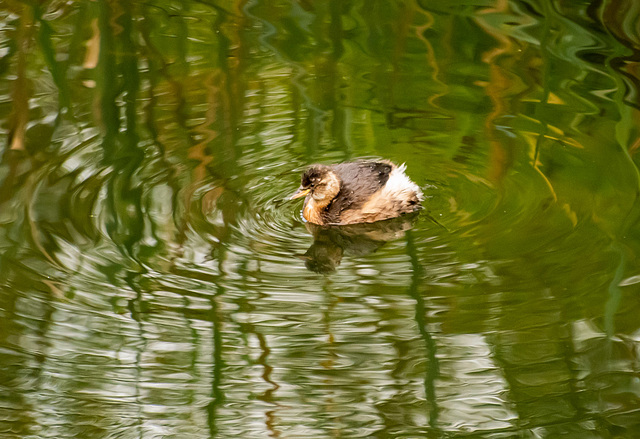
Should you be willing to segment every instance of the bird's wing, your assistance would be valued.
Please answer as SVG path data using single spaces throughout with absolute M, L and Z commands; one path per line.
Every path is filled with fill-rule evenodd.
M 343 163 L 332 166 L 332 170 L 337 174 L 341 181 L 341 190 L 332 203 L 331 210 L 337 213 L 349 208 L 357 208 L 365 204 L 372 195 L 385 185 L 394 166 L 387 162 L 366 161 L 362 162 Z

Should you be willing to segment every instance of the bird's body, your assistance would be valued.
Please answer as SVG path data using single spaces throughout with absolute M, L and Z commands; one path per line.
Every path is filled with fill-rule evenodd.
M 405 165 L 397 166 L 389 161 L 379 161 L 359 160 L 357 161 L 331 165 L 313 165 L 303 174 L 301 186 L 291 199 L 306 196 L 302 215 L 310 222 L 321 225 L 338 225 L 375 222 L 396 217 L 419 210 L 424 196 L 419 187 L 405 175 Z

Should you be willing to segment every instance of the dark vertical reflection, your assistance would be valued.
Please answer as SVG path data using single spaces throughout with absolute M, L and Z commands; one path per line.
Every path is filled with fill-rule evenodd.
M 187 123 L 190 116 L 186 95 L 184 79 L 189 73 L 186 44 L 188 37 L 187 27 L 182 16 L 173 14 L 157 6 L 144 4 L 142 8 L 142 16 L 140 20 L 140 31 L 148 66 L 147 77 L 150 83 L 147 91 L 148 101 L 145 107 L 145 127 L 160 155 L 159 164 L 160 172 L 167 176 L 164 180 L 171 190 L 171 218 L 177 230 L 173 238 L 179 249 L 185 242 L 188 223 L 184 209 L 181 209 L 179 194 L 186 177 L 181 175 L 179 163 L 171 159 L 177 156 L 182 157 L 181 147 L 193 144 L 194 140 Z M 166 24 L 176 31 L 176 62 L 171 61 L 171 53 L 167 53 L 162 40 L 157 38 L 157 29 Z M 177 125 L 176 133 L 179 139 L 172 142 L 166 138 L 166 117 L 159 117 L 168 105 L 170 109 L 170 120 Z M 162 225 L 151 222 L 152 232 L 159 246 L 163 246 L 163 241 L 157 234 Z M 169 95 L 170 103 L 166 104 L 165 92 Z
M 25 5 L 24 15 L 18 22 L 18 29 L 14 31 L 15 35 L 11 48 L 3 60 L 8 66 L 10 59 L 16 59 L 16 77 L 12 84 L 11 93 L 12 109 L 8 119 L 9 129 L 6 141 L 9 147 L 4 149 L 1 156 L 2 161 L 0 165 L 4 171 L 4 177 L 1 181 L 0 188 L 0 207 L 14 196 L 18 188 L 23 185 L 29 173 L 25 166 L 30 167 L 25 150 L 25 135 L 28 118 L 28 100 L 31 94 L 26 71 L 32 24 L 29 21 L 28 10 Z
M 343 85 L 340 62 L 344 52 L 343 41 L 344 37 L 344 33 L 342 24 L 343 16 L 349 12 L 350 3 L 339 0 L 331 0 L 329 6 L 329 14 L 330 24 L 328 28 L 328 38 L 331 43 L 331 55 L 327 56 L 323 66 L 320 66 L 321 74 L 327 79 L 322 78 L 321 82 L 326 88 L 326 100 L 323 105 L 328 111 L 332 111 L 333 115 L 332 130 L 332 137 L 338 142 L 338 146 L 344 151 L 344 160 L 348 159 L 352 157 L 346 114 L 349 109 L 344 107 L 343 89 Z
M 66 79 L 66 64 L 57 61 L 55 48 L 52 40 L 53 32 L 50 23 L 43 18 L 44 7 L 48 4 L 35 2 L 33 8 L 34 19 L 39 24 L 38 37 L 39 46 L 56 87 L 58 91 L 59 107 L 70 112 L 72 111 L 71 104 L 71 100 L 69 88 Z
M 620 248 L 619 243 L 623 246 L 632 246 L 636 252 L 640 250 L 637 239 L 628 239 L 632 237 L 640 237 L 640 176 L 637 171 L 640 166 L 640 98 L 640 33 L 637 25 L 640 20 L 640 7 L 633 2 L 622 2 L 618 0 L 594 1 L 587 10 L 591 18 L 602 25 L 626 49 L 625 53 L 616 53 L 610 60 L 611 69 L 620 74 L 619 93 L 622 97 L 620 101 L 631 108 L 628 115 L 621 107 L 620 128 L 615 135 L 627 151 L 637 176 L 636 190 L 632 206 L 617 237 L 617 242 L 613 244 L 616 249 Z M 620 253 L 623 261 L 626 250 L 621 249 Z M 610 295 L 616 295 L 610 290 Z
M 121 163 L 126 165 L 122 166 L 122 170 L 117 169 L 119 165 L 115 164 L 114 170 L 123 181 L 118 191 L 123 198 L 117 202 L 120 206 L 120 216 L 127 220 L 125 245 L 130 255 L 135 253 L 134 246 L 142 238 L 143 226 L 142 195 L 142 187 L 135 183 L 134 175 L 139 169 L 145 155 L 138 144 L 137 115 L 137 98 L 140 85 L 139 80 L 137 60 L 137 50 L 132 49 L 138 46 L 134 43 L 133 26 L 131 11 L 131 3 L 126 2 L 123 6 L 123 12 L 119 20 L 122 26 L 122 32 L 120 36 L 119 46 L 123 48 L 122 71 L 125 117 L 126 124 L 122 146 Z
M 9 146 L 8 150 L 25 150 L 25 141 L 26 129 L 29 116 L 29 109 L 28 100 L 31 94 L 30 82 L 27 78 L 27 62 L 31 48 L 33 35 L 33 13 L 31 8 L 25 4 L 22 9 L 17 32 L 16 33 L 17 62 L 16 71 L 16 79 L 13 83 L 12 97 L 13 105 L 13 110 L 10 117 Z
M 207 407 L 207 420 L 210 437 L 214 438 L 218 436 L 218 422 L 219 418 L 218 413 L 218 409 L 224 402 L 225 397 L 221 387 L 224 365 L 222 351 L 223 347 L 222 328 L 222 323 L 217 301 L 224 296 L 225 291 L 223 287 L 218 287 L 216 294 L 210 298 L 210 303 L 211 307 L 210 311 L 209 318 L 212 323 L 213 346 L 212 367 L 212 375 L 210 401 Z
M 99 117 L 104 133 L 102 141 L 103 155 L 103 161 L 110 166 L 116 157 L 116 145 L 120 122 L 118 107 L 116 103 L 119 93 L 119 79 L 117 74 L 118 70 L 115 57 L 116 50 L 111 25 L 111 10 L 109 1 L 104 0 L 99 2 L 97 6 L 99 37 L 99 56 L 97 68 L 98 84 L 100 95 L 99 99 L 100 111 Z M 113 224 L 108 228 L 113 229 Z M 111 210 L 115 211 L 112 205 Z
M 436 381 L 439 376 L 439 365 L 436 353 L 437 347 L 435 342 L 427 327 L 427 312 L 424 301 L 419 287 L 425 279 L 425 271 L 420 262 L 412 231 L 410 230 L 406 232 L 406 251 L 410 258 L 412 270 L 411 279 L 408 292 L 415 302 L 415 320 L 420 334 L 423 340 L 425 347 L 427 366 L 426 373 L 424 379 L 424 386 L 426 399 L 429 405 L 428 421 L 430 427 L 439 432 L 438 420 L 439 410 L 436 394 Z
M 145 347 L 147 347 L 147 335 L 145 334 L 144 323 L 145 316 L 148 311 L 148 303 L 143 300 L 143 291 L 136 286 L 135 277 L 134 273 L 128 272 L 125 277 L 125 283 L 135 291 L 135 296 L 127 302 L 127 307 L 132 319 L 137 323 L 137 334 L 140 340 L 144 342 L 139 345 L 135 355 L 135 369 L 134 373 L 135 389 L 134 397 L 137 402 L 135 409 L 135 430 L 140 437 L 144 435 L 143 427 L 144 423 L 143 403 L 141 404 L 144 398 L 144 362 L 143 358 Z
M 107 231 L 115 243 L 122 247 L 130 257 L 135 257 L 136 251 L 134 247 L 142 237 L 143 225 L 143 216 L 141 208 L 141 187 L 135 183 L 134 175 L 138 170 L 143 158 L 143 154 L 138 145 L 136 99 L 139 87 L 136 46 L 133 42 L 132 29 L 131 6 L 114 2 L 100 1 L 99 6 L 100 56 L 98 66 L 100 73 L 100 115 L 105 133 L 103 139 L 104 163 L 112 168 L 112 177 L 108 180 L 107 201 L 109 219 L 106 222 Z M 120 108 L 117 101 L 122 97 L 124 101 L 125 130 L 120 133 Z M 115 55 L 120 49 L 123 55 L 119 60 Z
M 525 419 L 532 424 L 547 423 L 553 425 L 569 421 L 579 414 L 578 401 L 570 386 L 573 375 L 570 362 L 566 362 L 566 353 L 564 347 L 571 342 L 567 329 L 559 325 L 553 303 L 547 300 L 542 300 L 536 306 L 539 317 L 538 321 L 530 320 L 522 320 L 516 325 L 512 325 L 512 333 L 500 333 L 490 337 L 494 343 L 494 355 L 508 383 L 510 402 L 513 403 L 520 419 Z M 519 312 L 525 304 L 509 305 L 506 310 L 515 314 Z M 538 371 L 544 370 L 549 372 L 538 377 Z M 550 427 L 554 432 L 556 427 Z
M 331 292 L 331 280 L 325 279 L 322 283 L 323 301 L 321 313 L 322 315 L 322 329 L 325 353 L 321 358 L 318 366 L 322 369 L 324 373 L 320 383 L 322 387 L 329 390 L 323 399 L 321 405 L 322 412 L 327 413 L 332 422 L 328 424 L 319 424 L 322 430 L 335 437 L 341 437 L 344 423 L 342 419 L 342 415 L 337 398 L 337 393 L 331 390 L 338 385 L 339 381 L 333 373 L 337 369 L 340 358 L 338 344 L 336 338 L 336 330 L 334 326 L 335 314 L 339 304 L 339 299 Z
M 262 378 L 270 387 L 258 398 L 261 400 L 271 405 L 276 405 L 274 394 L 280 386 L 273 380 L 272 375 L 274 369 L 268 362 L 271 351 L 267 343 L 266 337 L 262 334 L 258 332 L 255 332 L 259 342 L 261 353 L 257 361 L 263 368 Z M 277 438 L 281 436 L 278 426 L 277 409 L 269 409 L 265 411 L 265 427 L 271 437 Z
M 638 111 L 640 111 L 640 73 L 638 69 L 640 65 L 640 33 L 638 29 L 638 22 L 640 18 L 640 8 L 637 3 L 618 0 L 593 1 L 591 12 L 596 11 L 595 6 L 602 9 L 601 17 L 594 17 L 603 24 L 604 28 L 614 36 L 627 50 L 626 54 L 612 58 L 611 65 L 621 76 L 624 80 L 624 103 L 634 108 L 636 121 L 638 117 Z
M 2 403 L 7 405 L 6 413 L 0 420 L 0 432 L 10 431 L 17 435 L 26 436 L 34 433 L 33 426 L 37 424 L 33 411 L 34 407 L 30 402 L 28 396 L 22 389 L 25 380 L 37 379 L 38 371 L 28 369 L 29 359 L 26 353 L 17 349 L 13 351 L 8 351 L 3 354 L 0 364 L 2 372 L 0 376 L 0 394 L 4 395 Z M 19 299 L 18 295 L 1 294 L 0 299 L 0 310 L 2 310 L 2 318 L 0 318 L 0 342 L 2 346 L 12 346 L 11 338 L 20 333 L 21 322 L 18 314 L 17 303 Z M 3 284 L 12 280 L 12 275 L 16 270 L 9 266 L 8 255 L 3 253 L 0 257 L 0 273 L 2 277 Z
M 605 303 L 604 314 L 604 327 L 608 338 L 614 337 L 616 328 L 615 327 L 615 318 L 620 310 L 622 295 L 620 284 L 622 281 L 627 270 L 627 257 L 626 253 L 627 249 L 622 245 L 618 243 L 612 243 L 612 251 L 618 256 L 619 261 L 616 265 L 616 269 L 613 277 L 609 285 L 608 292 L 608 296 Z
M 224 107 L 221 115 L 223 119 L 224 134 L 232 159 L 231 163 L 235 163 L 242 155 L 242 147 L 238 140 L 242 113 L 245 107 L 245 98 L 247 89 L 244 69 L 250 57 L 244 37 L 244 31 L 247 24 L 244 16 L 234 16 L 229 13 L 219 11 L 217 18 L 213 25 L 213 35 L 218 36 L 217 63 L 222 73 L 222 87 Z M 238 0 L 236 6 L 236 10 L 242 10 L 246 2 Z

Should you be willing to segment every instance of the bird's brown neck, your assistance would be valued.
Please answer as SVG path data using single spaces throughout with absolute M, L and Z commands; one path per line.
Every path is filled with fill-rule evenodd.
M 323 225 L 325 222 L 322 214 L 328 204 L 321 205 L 315 200 L 310 196 L 308 200 L 305 204 L 303 210 L 303 215 L 305 219 L 310 222 L 317 224 Z
M 324 180 L 326 182 L 322 188 L 317 188 L 307 196 L 303 210 L 303 216 L 309 221 L 313 223 L 322 225 L 327 224 L 326 217 L 327 211 L 341 190 L 342 183 L 338 176 L 330 170 Z

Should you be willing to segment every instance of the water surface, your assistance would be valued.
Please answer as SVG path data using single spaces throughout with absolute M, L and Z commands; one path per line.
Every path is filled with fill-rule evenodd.
M 640 9 L 632 2 L 479 1 L 446 2 L 328 1 L 129 2 L 100 0 L 92 2 L 10 2 L 0 6 L 0 437 L 41 438 L 421 438 L 634 438 L 640 435 L 640 220 L 638 68 Z M 321 229 L 302 221 L 299 202 L 287 202 L 307 164 L 339 162 L 360 157 L 379 157 L 402 163 L 427 197 L 422 213 L 373 226 Z

